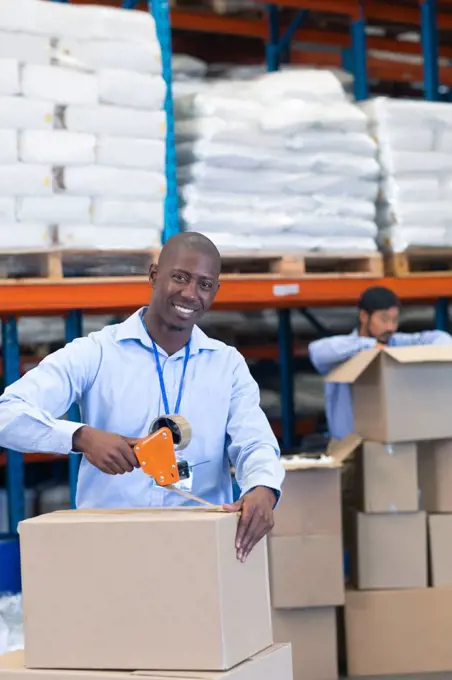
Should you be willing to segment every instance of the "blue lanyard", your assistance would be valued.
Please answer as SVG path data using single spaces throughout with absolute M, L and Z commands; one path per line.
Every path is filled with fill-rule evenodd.
M 144 310 L 140 315 L 143 326 L 148 336 L 151 340 L 159 378 L 160 387 L 166 415 L 170 415 L 168 399 L 163 376 L 163 372 L 161 366 L 157 347 L 153 339 L 150 334 L 144 321 Z M 175 410 L 172 414 L 176 415 L 179 413 L 180 405 L 182 397 L 183 385 L 187 366 L 190 354 L 190 339 L 186 346 L 182 375 Z
M 159 379 L 162 397 L 166 415 L 170 415 L 167 393 L 164 382 L 163 373 L 161 366 L 157 347 L 153 339 L 152 339 L 153 348 Z M 189 358 L 190 352 L 190 340 L 186 346 L 183 369 L 176 406 L 174 412 L 176 416 L 179 412 L 182 395 L 184 379 Z

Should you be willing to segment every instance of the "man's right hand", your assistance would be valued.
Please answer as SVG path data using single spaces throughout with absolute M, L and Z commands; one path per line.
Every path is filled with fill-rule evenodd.
M 127 472 L 131 472 L 140 465 L 133 451 L 134 440 L 87 426 L 83 426 L 76 431 L 73 437 L 73 450 L 84 454 L 85 458 L 98 469 L 107 474 L 123 474 Z

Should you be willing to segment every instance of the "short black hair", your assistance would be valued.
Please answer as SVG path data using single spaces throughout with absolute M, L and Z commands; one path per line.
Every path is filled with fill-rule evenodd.
M 360 297 L 358 303 L 358 309 L 365 311 L 370 315 L 375 312 L 389 309 L 393 307 L 401 308 L 401 302 L 397 295 L 391 290 L 382 286 L 375 286 L 367 289 Z

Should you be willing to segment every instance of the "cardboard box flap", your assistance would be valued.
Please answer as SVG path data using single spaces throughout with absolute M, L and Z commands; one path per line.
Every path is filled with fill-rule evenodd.
M 343 439 L 333 443 L 327 452 L 312 454 L 305 452 L 291 456 L 282 456 L 281 459 L 283 466 L 286 471 L 292 471 L 314 469 L 329 469 L 341 467 L 343 463 L 362 443 L 362 438 L 356 434 L 351 434 Z
M 378 356 L 382 350 L 379 348 L 368 350 L 363 350 L 347 361 L 346 361 L 335 368 L 325 377 L 325 382 L 344 383 L 354 383 Z
M 385 348 L 383 352 L 399 363 L 403 364 L 414 363 L 431 363 L 452 362 L 452 343 L 445 345 L 430 345 L 418 346 Z

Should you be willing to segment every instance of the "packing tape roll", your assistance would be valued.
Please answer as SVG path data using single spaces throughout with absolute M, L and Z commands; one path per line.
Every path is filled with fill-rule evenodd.
M 149 434 L 154 432 L 163 427 L 168 427 L 172 433 L 175 449 L 180 450 L 186 448 L 190 442 L 192 433 L 190 424 L 183 416 L 177 415 L 170 415 L 168 416 L 160 416 L 153 421 L 149 430 Z

